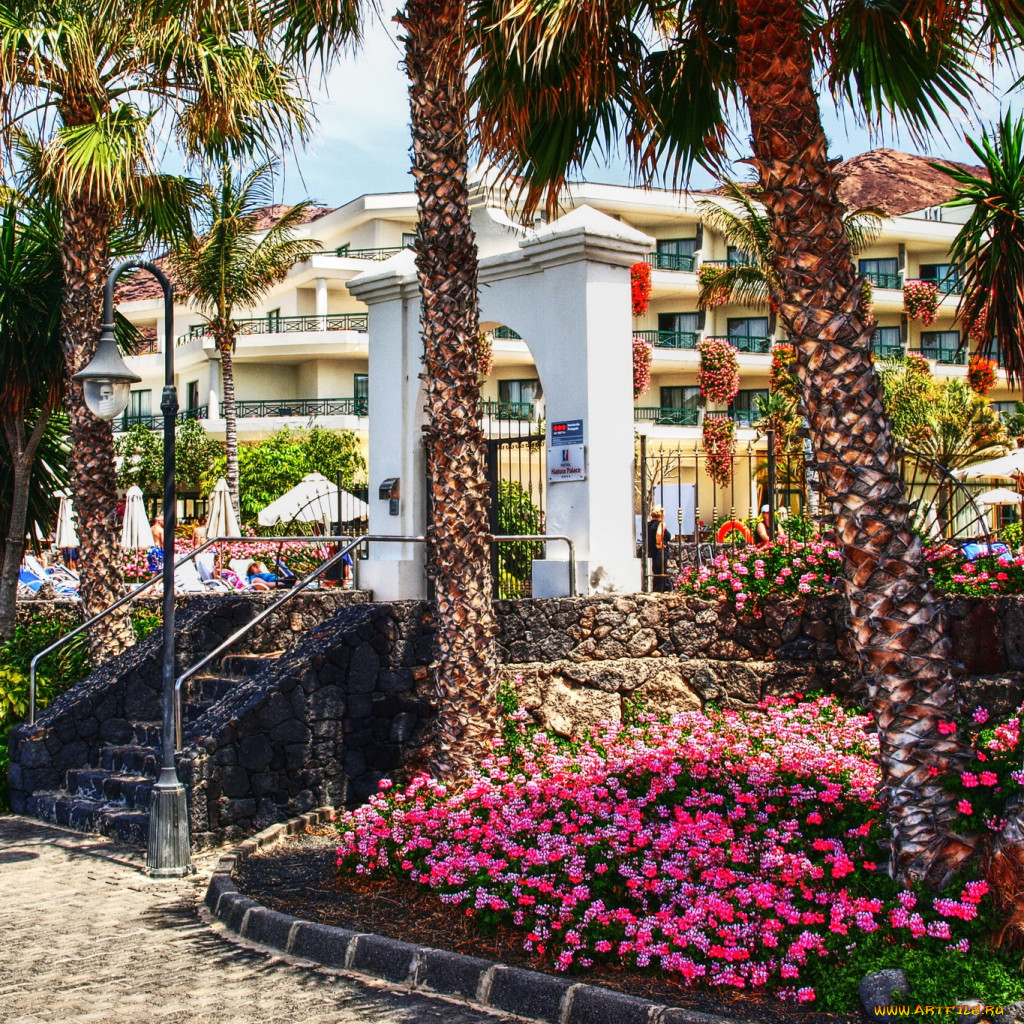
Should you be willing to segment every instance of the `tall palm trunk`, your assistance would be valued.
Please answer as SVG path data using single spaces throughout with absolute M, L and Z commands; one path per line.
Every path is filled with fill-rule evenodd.
M 939 885 L 972 853 L 978 839 L 955 835 L 950 828 L 957 800 L 943 787 L 967 753 L 958 737 L 938 732 L 959 707 L 944 607 L 930 586 L 923 564 L 921 543 L 913 533 L 879 381 L 870 357 L 871 330 L 860 313 L 861 287 L 843 230 L 837 177 L 829 161 L 811 76 L 811 58 L 797 0 L 738 0 L 738 74 L 751 121 L 753 146 L 781 282 L 780 315 L 797 348 L 797 367 L 823 494 L 834 512 L 836 535 L 843 551 L 851 630 L 866 673 L 872 711 L 878 726 L 892 840 L 891 863 L 901 878 Z
M 413 164 L 419 219 L 415 249 L 420 286 L 428 419 L 425 436 L 431 514 L 427 532 L 428 571 L 434 585 L 435 635 L 434 677 L 439 701 L 436 741 L 430 766 L 437 777 L 450 783 L 467 777 L 496 734 L 496 664 L 490 564 L 485 440 L 478 421 L 479 384 L 475 339 L 478 332 L 477 251 L 470 221 L 467 184 L 468 147 L 463 44 L 465 11 L 462 0 L 409 0 L 399 20 L 405 30 L 405 56 L 410 85 Z
M 211 323 L 215 343 L 221 358 L 222 400 L 225 429 L 226 479 L 236 517 L 240 517 L 239 494 L 238 442 L 233 369 L 233 353 L 235 342 L 235 336 L 227 321 L 218 316 Z
M 25 546 L 31 473 L 36 451 L 43 435 L 50 412 L 48 407 L 39 416 L 31 431 L 26 435 L 26 422 L 20 417 L 4 416 L 3 428 L 11 459 L 13 483 L 10 517 L 0 573 L 0 639 L 8 639 L 13 635 L 16 619 L 16 599 L 20 565 Z
M 86 615 L 95 615 L 121 597 L 123 577 L 118 539 L 117 502 L 112 425 L 96 418 L 85 405 L 82 386 L 71 378 L 92 359 L 98 342 L 102 308 L 102 292 L 109 261 L 108 237 L 110 225 L 110 205 L 81 193 L 64 202 L 64 236 L 61 248 L 64 287 L 60 327 L 68 378 L 67 397 L 71 443 L 70 468 L 80 536 L 80 593 Z M 129 614 L 126 608 L 112 614 L 90 631 L 89 642 L 94 665 L 121 652 L 135 641 Z

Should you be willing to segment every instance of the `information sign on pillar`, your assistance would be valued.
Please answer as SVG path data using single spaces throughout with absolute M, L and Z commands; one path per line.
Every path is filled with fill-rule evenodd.
M 565 421 L 556 421 L 551 423 L 551 444 L 548 450 L 548 482 L 554 483 L 586 480 L 586 463 L 584 439 L 584 425 L 582 419 Z

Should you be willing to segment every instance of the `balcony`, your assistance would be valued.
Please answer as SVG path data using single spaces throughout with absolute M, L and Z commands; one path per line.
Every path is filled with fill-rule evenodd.
M 147 414 L 125 413 L 120 419 L 115 421 L 114 431 L 126 432 L 138 425 L 142 425 L 151 430 L 162 429 L 164 421 L 163 413 Z M 182 423 L 190 419 L 202 420 L 208 418 L 208 406 L 201 406 L 190 409 L 180 410 L 176 417 L 176 423 Z
M 490 332 L 495 339 L 514 340 L 522 340 L 522 336 L 512 329 L 506 326 L 501 325 L 496 327 Z
M 728 416 L 736 425 L 741 427 L 752 428 L 761 417 L 758 409 L 728 409 Z
M 534 421 L 536 417 L 536 408 L 534 403 L 528 402 L 505 402 L 490 400 L 488 401 L 480 401 L 478 406 L 480 415 L 502 420 Z
M 902 342 L 882 342 L 872 341 L 872 354 L 880 358 L 890 358 L 894 357 L 899 358 L 905 356 L 905 350 Z
M 652 422 L 658 425 L 689 426 L 697 426 L 699 417 L 699 408 L 645 407 L 636 407 L 634 411 L 634 422 Z
M 350 416 L 368 416 L 368 400 L 363 397 L 347 398 L 297 399 L 281 399 L 236 401 L 235 408 L 236 418 L 295 417 Z
M 313 332 L 352 331 L 365 333 L 368 329 L 368 315 L 364 313 L 346 313 L 318 316 L 269 317 L 234 320 L 237 336 L 287 334 Z M 210 334 L 207 324 L 193 325 L 186 334 L 179 337 L 175 343 L 179 346 L 184 345 Z
M 339 257 L 359 259 L 373 261 L 384 261 L 403 251 L 405 247 L 374 248 L 364 249 L 352 249 L 347 246 L 342 246 L 337 249 L 334 254 Z
M 865 271 L 861 275 L 869 282 L 876 287 L 885 289 L 898 290 L 902 287 L 901 276 L 899 272 Z
M 700 336 L 697 332 L 650 330 L 634 331 L 634 335 L 649 343 L 656 348 L 662 348 L 688 350 L 695 350 Z
M 922 345 L 920 352 L 925 357 L 942 365 L 967 366 L 967 355 L 966 348 L 959 349 L 955 346 L 943 345 L 934 345 L 926 346 Z
M 691 272 L 695 271 L 696 259 L 695 255 L 690 255 L 655 252 L 645 255 L 645 262 L 654 269 L 661 270 Z
M 716 337 L 710 340 L 726 341 L 740 352 L 749 353 L 770 353 L 773 338 L 765 336 L 736 335 L 725 337 Z

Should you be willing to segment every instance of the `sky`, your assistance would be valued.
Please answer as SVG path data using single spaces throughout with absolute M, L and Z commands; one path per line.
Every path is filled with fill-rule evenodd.
M 409 144 L 407 83 L 400 68 L 401 47 L 396 38 L 396 28 L 383 14 L 369 20 L 360 53 L 343 57 L 326 80 L 313 89 L 318 121 L 306 150 L 286 157 L 281 182 L 282 200 L 291 203 L 307 198 L 337 207 L 365 193 L 412 190 L 413 184 L 409 171 Z M 831 156 L 847 158 L 878 146 L 971 163 L 977 162 L 964 139 L 965 132 L 978 137 L 982 128 L 997 119 L 1008 102 L 1018 111 L 1024 112 L 1020 91 L 1008 97 L 1005 91 L 1016 77 L 1004 68 L 994 76 L 994 96 L 982 97 L 975 117 L 960 119 L 924 145 L 915 144 L 906 132 L 873 137 L 836 113 L 827 99 L 822 99 L 822 117 L 829 140 Z M 631 183 L 626 163 L 614 155 L 607 161 L 594 161 L 586 167 L 586 180 L 616 184 Z M 694 188 L 713 186 L 711 177 L 700 172 L 691 180 Z M 751 173 L 744 165 L 735 165 L 732 176 L 745 181 Z

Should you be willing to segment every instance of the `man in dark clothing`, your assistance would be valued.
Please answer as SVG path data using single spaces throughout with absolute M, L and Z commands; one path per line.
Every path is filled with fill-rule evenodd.
M 652 567 L 653 588 L 655 592 L 669 592 L 671 588 L 671 582 L 667 570 L 668 545 L 672 538 L 670 533 L 664 523 L 664 511 L 662 506 L 654 506 L 651 511 L 651 519 L 647 526 L 647 545 Z

